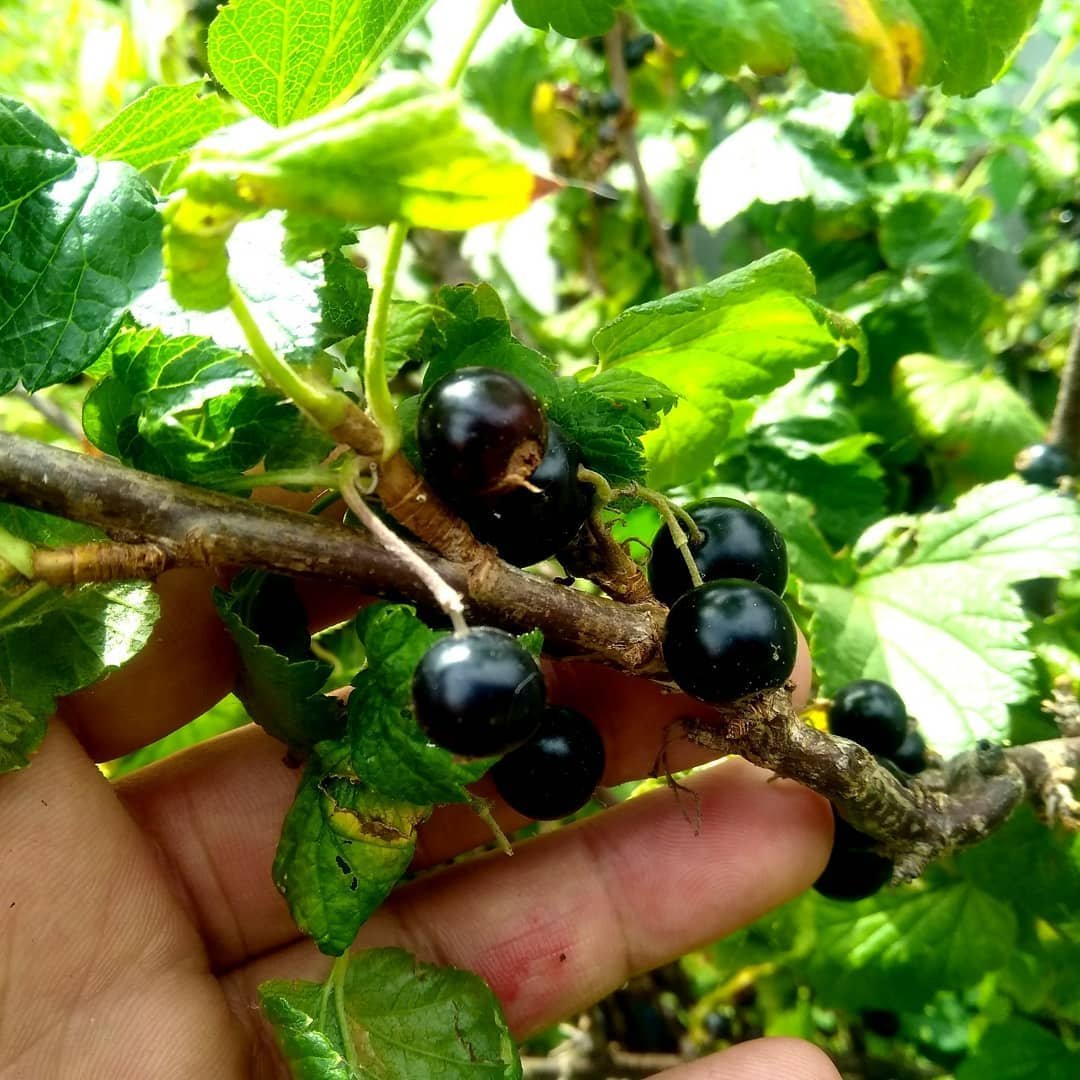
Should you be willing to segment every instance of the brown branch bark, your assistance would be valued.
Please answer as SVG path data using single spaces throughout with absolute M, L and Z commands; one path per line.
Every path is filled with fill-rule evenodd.
M 680 288 L 678 265 L 656 198 L 648 182 L 641 159 L 637 143 L 635 124 L 620 123 L 618 127 L 617 143 L 619 151 L 631 168 L 650 233 L 654 260 L 666 291 L 673 292 Z M 620 15 L 611 31 L 604 38 L 605 52 L 613 91 L 620 96 L 628 117 L 633 117 L 630 82 L 623 51 L 626 38 L 626 18 Z
M 173 482 L 105 460 L 69 452 L 19 436 L 0 433 L 0 498 L 100 528 L 115 540 L 155 545 L 169 565 L 248 566 L 334 580 L 372 594 L 427 604 L 430 594 L 408 567 L 357 530 L 291 511 Z M 659 641 L 664 611 L 656 605 L 622 605 L 548 582 L 503 563 L 487 547 L 484 558 L 470 566 L 426 555 L 445 580 L 465 595 L 471 616 L 518 629 L 541 628 L 553 653 L 593 658 L 629 670 L 648 672 L 658 667 Z M 39 553 L 48 563 L 50 580 L 77 580 L 76 560 L 86 566 L 86 551 L 80 551 L 67 567 L 59 567 L 57 553 Z M 406 499 L 424 495 L 405 471 L 389 470 L 392 497 Z M 475 541 L 465 529 L 455 540 L 471 553 Z
M 1048 435 L 1048 441 L 1068 454 L 1074 468 L 1080 463 L 1080 306 L 1075 319 L 1065 364 Z
M 330 579 L 374 595 L 426 603 L 429 595 L 411 568 L 355 529 L 298 513 L 184 485 L 14 435 L 0 434 L 0 498 L 99 527 L 117 543 L 38 552 L 35 558 L 49 581 L 97 581 L 110 566 L 115 573 L 153 578 L 166 565 L 247 566 Z M 708 719 L 686 719 L 682 725 L 690 738 L 720 754 L 736 754 L 828 797 L 855 827 L 878 839 L 880 850 L 896 862 L 898 879 L 915 878 L 931 859 L 986 838 L 1026 799 L 1052 822 L 1080 828 L 1080 808 L 1073 794 L 1080 762 L 1075 703 L 1064 691 L 1053 707 L 1065 738 L 1010 748 L 983 745 L 905 783 L 858 745 L 809 727 L 793 710 L 789 691 L 780 689 L 714 709 Z M 558 585 L 506 565 L 465 531 L 443 540 L 446 551 L 459 544 L 465 563 L 426 554 L 429 563 L 466 598 L 472 617 L 514 629 L 541 628 L 551 653 L 591 658 L 635 673 L 661 673 L 660 645 L 665 609 L 656 604 L 623 604 Z M 440 528 L 448 511 L 433 509 L 414 472 L 394 467 L 386 471 L 384 482 L 398 512 L 413 525 L 428 511 Z

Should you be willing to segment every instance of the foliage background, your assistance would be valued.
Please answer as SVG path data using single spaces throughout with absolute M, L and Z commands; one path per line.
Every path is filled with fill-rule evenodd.
M 867 347 L 803 369 L 770 395 L 694 392 L 693 406 L 709 410 L 712 434 L 698 454 L 665 455 L 661 432 L 646 438 L 652 481 L 684 497 L 742 491 L 774 517 L 792 546 L 795 610 L 814 647 L 817 679 L 824 695 L 859 674 L 888 677 L 898 685 L 935 749 L 948 755 L 983 737 L 1027 741 L 1054 733 L 1040 706 L 1056 676 L 1080 680 L 1080 585 L 1073 532 L 1054 529 L 1059 507 L 1011 479 L 1013 455 L 1044 432 L 1080 297 L 1080 71 L 1072 54 L 1080 36 L 1080 8 L 1068 0 L 1044 4 L 1037 29 L 999 83 L 970 99 L 924 90 L 903 101 L 817 90 L 798 68 L 784 77 L 724 76 L 705 70 L 691 54 L 661 45 L 631 75 L 643 161 L 687 282 L 708 281 L 784 247 L 799 253 L 814 274 L 817 300 L 859 324 Z M 711 1048 L 761 1033 L 798 1035 L 821 1043 L 851 1077 L 1062 1078 L 1080 1075 L 1080 840 L 1050 833 L 1023 813 L 987 844 L 935 867 L 921 882 L 848 906 L 809 895 L 604 1006 L 608 1020 L 632 1049 Z M 589 185 L 565 190 L 510 221 L 411 249 L 401 280 L 402 360 L 407 356 L 411 321 L 464 266 L 497 286 L 520 338 L 577 371 L 591 354 L 592 335 L 625 309 L 663 294 L 631 174 L 623 163 L 609 167 L 613 120 L 588 114 L 581 97 L 608 89 L 604 63 L 585 43 L 526 28 L 508 6 L 485 38 L 464 83 L 466 95 L 543 172 L 552 162 Z M 0 9 L 0 87 L 23 98 L 78 147 L 151 82 L 183 82 L 206 69 L 204 28 L 214 8 L 163 0 L 117 5 L 98 0 L 13 1 Z M 282 242 L 273 219 L 241 231 L 233 250 L 233 269 L 274 322 L 275 346 L 303 350 L 317 334 L 319 267 L 301 262 L 266 275 L 266 254 Z M 457 0 L 443 0 L 391 63 L 445 72 L 468 23 Z M 246 720 L 236 699 L 231 699 L 157 745 L 107 767 L 114 776 Z M 228 348 L 243 345 L 228 318 L 179 313 L 159 286 L 135 310 L 173 334 L 196 329 Z M 8 429 L 71 445 L 21 399 L 0 398 L 0 424 Z M 619 526 L 622 537 L 647 541 L 657 525 L 649 511 L 637 511 Z M 61 409 L 78 410 L 89 380 L 49 391 Z M 982 529 L 990 550 L 973 562 L 973 547 L 940 539 Z M 1049 608 L 1025 582 L 1048 576 L 1064 579 Z M 374 263 L 381 255 L 381 229 L 360 235 L 360 251 Z M 403 361 L 398 388 L 414 393 L 417 373 Z M 534 1043 L 539 1052 L 559 1039 L 554 1032 Z

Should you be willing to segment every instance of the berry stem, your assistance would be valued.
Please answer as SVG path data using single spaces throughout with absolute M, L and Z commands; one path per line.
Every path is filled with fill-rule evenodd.
M 511 857 L 514 853 L 511 843 L 493 815 L 490 802 L 485 799 L 473 796 L 469 802 L 469 806 L 491 830 L 498 849 Z
M 1080 463 L 1080 306 L 1075 319 L 1047 441 L 1069 454 L 1073 470 Z
M 654 507 L 660 514 L 671 535 L 675 546 L 679 551 L 687 567 L 692 582 L 695 587 L 702 585 L 701 574 L 690 548 L 690 540 L 699 545 L 703 538 L 700 530 L 689 514 L 670 499 L 658 492 L 638 484 L 632 484 L 627 493 Z
M 247 491 L 262 487 L 295 487 L 307 490 L 332 488 L 336 492 L 339 477 L 335 469 L 330 468 L 309 467 L 303 468 L 273 470 L 255 474 L 244 474 L 221 485 L 221 490 L 232 491 Z
M 386 337 L 395 280 L 408 228 L 403 221 L 391 223 L 387 231 L 387 248 L 382 269 L 382 276 L 374 291 L 364 344 L 364 384 L 368 411 L 380 430 L 383 440 L 382 460 L 387 460 L 401 449 L 402 432 L 389 388 L 385 365 Z
M 50 586 L 46 582 L 38 581 L 23 592 L 16 596 L 8 603 L 0 608 L 0 622 L 8 618 L 32 601 L 36 599 L 49 590 Z
M 287 362 L 277 355 L 266 339 L 241 292 L 233 286 L 229 307 L 241 328 L 250 348 L 249 358 L 251 365 L 267 384 L 277 389 L 289 398 L 313 420 L 320 429 L 331 432 L 342 424 L 346 417 L 349 401 L 344 395 L 332 390 L 325 390 L 313 385 L 298 374 Z
M 374 482 L 366 492 L 361 484 L 360 473 L 365 459 L 354 457 L 344 469 L 340 488 L 343 499 L 354 514 L 382 546 L 405 562 L 425 584 L 439 607 L 450 620 L 455 632 L 467 631 L 462 596 L 447 583 L 417 552 L 382 521 L 366 503 L 364 496 L 374 489 Z M 369 461 L 368 465 L 374 473 L 374 463 Z
M 345 984 L 351 956 L 347 951 L 335 959 L 331 970 L 330 979 L 333 984 L 333 993 L 336 1018 L 344 1048 L 346 1060 L 350 1070 L 355 1073 L 359 1073 L 359 1060 L 348 1019 L 346 1008 Z
M 603 475 L 582 465 L 578 467 L 577 475 L 579 480 L 592 486 L 596 492 L 597 509 L 601 509 L 614 499 L 614 490 Z
M 466 70 L 474 49 L 485 31 L 503 4 L 504 0 L 485 0 L 474 25 L 453 64 L 444 82 L 446 88 L 451 89 L 455 88 Z

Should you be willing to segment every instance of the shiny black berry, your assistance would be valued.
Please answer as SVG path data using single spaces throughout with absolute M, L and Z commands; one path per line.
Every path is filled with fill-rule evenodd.
M 545 713 L 539 730 L 532 738 L 500 760 L 490 771 L 498 793 L 513 809 L 526 816 L 540 820 L 556 820 L 573 814 L 589 802 L 604 773 L 605 755 L 603 741 L 590 720 L 572 709 L 561 707 L 549 707 Z
M 893 866 L 892 861 L 872 851 L 874 840 L 853 827 L 837 814 L 834 808 L 834 822 L 835 828 L 833 846 L 827 865 L 813 886 L 816 891 L 830 899 L 852 901 L 873 895 L 891 881 Z
M 795 625 L 784 603 L 772 591 L 759 584 L 737 580 L 723 580 L 707 583 L 685 594 L 670 608 L 663 644 L 665 662 L 672 677 L 685 692 L 712 703 L 729 703 L 753 692 L 782 686 L 791 674 L 797 654 L 797 635 Z
M 530 488 L 522 487 L 504 494 L 470 501 L 459 506 L 459 511 L 479 538 L 495 547 L 503 558 L 517 566 L 527 566 L 552 556 L 569 543 L 584 524 L 591 506 L 592 488 L 578 480 L 578 468 L 581 462 L 579 452 L 566 441 L 557 425 L 549 421 L 546 450 L 543 460 L 529 479 Z
M 510 490 L 525 481 L 540 463 L 546 441 L 546 420 L 539 400 L 525 384 L 502 370 L 479 367 L 465 367 L 448 374 L 425 391 L 420 401 L 417 432 L 419 453 L 426 478 L 445 498 L 452 499 Z
M 916 775 L 927 768 L 927 746 L 921 734 L 916 730 L 912 730 L 905 737 L 899 748 L 891 756 L 891 760 L 908 775 Z
M 460 756 L 481 757 L 504 753 L 529 739 L 539 727 L 545 704 L 545 688 L 542 675 L 534 658 L 515 638 L 501 630 L 481 626 L 440 639 L 421 659 L 413 678 L 412 695 L 416 719 L 433 743 Z
M 840 689 L 834 697 L 829 714 L 829 727 L 833 733 L 858 743 L 877 755 L 893 758 L 906 737 L 908 729 L 907 711 L 901 696 L 890 686 L 877 680 L 865 679 L 851 682 Z
M 1060 478 L 1073 475 L 1073 465 L 1067 453 L 1059 447 L 1049 444 L 1036 444 L 1021 451 L 1016 458 L 1015 465 L 1018 473 L 1027 482 L 1046 487 L 1056 487 Z
M 598 118 L 604 118 L 616 116 L 622 111 L 624 104 L 618 93 L 609 90 L 601 93 L 583 92 L 579 98 L 579 104 L 583 115 Z
M 690 547 L 703 580 L 740 579 L 758 582 L 780 596 L 786 588 L 788 573 L 787 551 L 783 538 L 766 516 L 747 504 L 733 498 L 712 498 L 685 507 L 703 535 L 702 543 Z M 675 545 L 667 528 L 663 526 L 653 542 L 649 566 L 649 580 L 658 599 L 669 606 L 693 586 L 685 560 Z

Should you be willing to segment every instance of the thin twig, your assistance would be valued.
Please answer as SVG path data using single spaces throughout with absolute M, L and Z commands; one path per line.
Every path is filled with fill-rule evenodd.
M 85 437 L 83 430 L 77 420 L 57 404 L 41 393 L 30 393 L 20 387 L 12 391 L 12 396 L 24 401 L 34 409 L 45 419 L 56 428 L 79 442 L 83 441 Z
M 617 137 L 619 151 L 631 168 L 650 234 L 654 259 L 666 292 L 674 292 L 680 288 L 678 265 L 664 224 L 660 207 L 650 186 L 642 163 L 637 143 L 635 125 L 619 124 Z M 605 52 L 613 90 L 621 99 L 628 116 L 633 116 L 629 76 L 623 51 L 626 38 L 626 18 L 620 15 L 613 28 L 604 38 Z
M 411 567 L 418 578 L 427 586 L 440 609 L 446 614 L 456 632 L 463 632 L 468 629 L 464 614 L 464 606 L 461 594 L 450 586 L 424 557 L 417 552 L 382 521 L 366 503 L 364 496 L 372 493 L 375 487 L 374 478 L 369 491 L 361 491 L 360 482 L 361 459 L 357 457 L 345 467 L 340 490 L 344 500 L 351 511 L 384 548 L 392 552 Z
M 1068 453 L 1074 468 L 1080 463 L 1080 307 L 1079 305 L 1074 323 L 1047 441 Z

